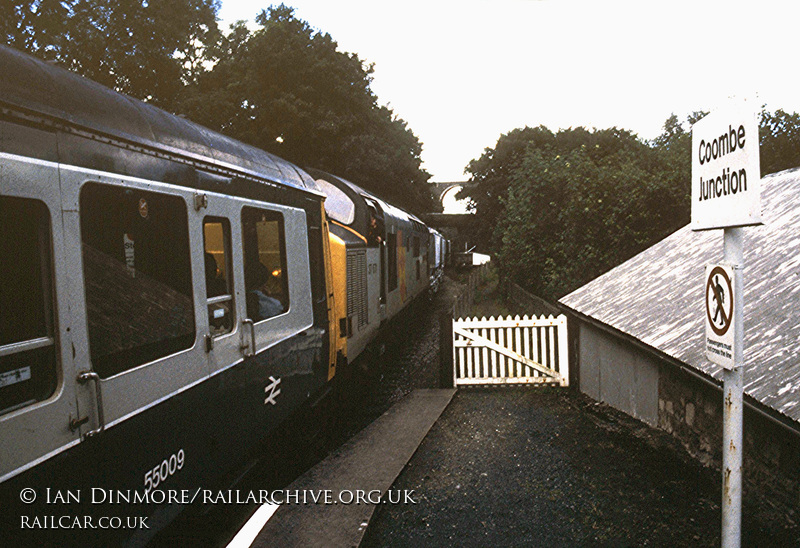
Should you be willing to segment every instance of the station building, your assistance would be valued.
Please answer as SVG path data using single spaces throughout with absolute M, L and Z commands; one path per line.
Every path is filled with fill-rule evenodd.
M 693 233 L 687 225 L 653 246 L 561 299 L 559 304 L 570 317 L 570 383 L 594 399 L 606 403 L 677 437 L 692 455 L 708 465 L 720 467 L 722 452 L 723 369 L 704 357 L 705 265 L 723 261 L 723 229 Z M 757 483 L 772 505 L 794 520 L 800 518 L 800 167 L 763 177 L 762 186 L 763 226 L 744 228 L 744 301 L 745 359 L 744 460 L 745 502 L 750 486 Z

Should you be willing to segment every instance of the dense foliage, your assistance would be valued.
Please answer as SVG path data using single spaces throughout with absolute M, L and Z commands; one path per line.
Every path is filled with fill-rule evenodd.
M 302 166 L 321 168 L 349 179 L 402 206 L 420 212 L 437 208 L 426 184 L 430 175 L 421 168 L 421 143 L 404 122 L 388 108 L 380 105 L 371 89 L 372 67 L 353 54 L 340 52 L 330 35 L 313 30 L 307 23 L 294 17 L 293 9 L 282 5 L 269 7 L 257 17 L 258 29 L 252 32 L 240 21 L 226 36 L 217 27 L 218 0 L 29 0 L 13 3 L 0 3 L 0 41 L 57 63 L 119 91 L 153 103 L 226 134 L 276 154 Z
M 779 108 L 773 113 L 762 110 L 760 126 L 760 162 L 762 175 L 800 166 L 800 115 L 796 113 L 788 113 Z
M 148 100 L 168 109 L 173 108 L 175 95 L 202 70 L 202 60 L 206 50 L 220 37 L 215 18 L 220 4 L 217 0 L 24 0 L 0 3 L 0 35 L 6 44 L 62 65 L 98 82 L 139 99 Z
M 319 168 L 352 180 L 393 202 L 418 211 L 429 211 L 434 205 L 426 183 L 429 175 L 420 168 L 422 145 L 403 121 L 395 116 L 389 108 L 379 105 L 370 87 L 372 68 L 355 55 L 340 52 L 330 35 L 315 31 L 304 21 L 294 18 L 292 9 L 282 5 L 261 13 L 257 20 L 260 28 L 251 33 L 239 24 L 223 43 L 219 61 L 213 70 L 199 78 L 197 84 L 184 89 L 183 108 L 189 117 L 303 166 Z
M 475 204 L 480 241 L 497 257 L 504 277 L 545 298 L 557 299 L 631 257 L 689 222 L 690 218 L 691 142 L 690 126 L 706 114 L 696 111 L 681 121 L 674 115 L 666 120 L 661 135 L 651 142 L 643 141 L 628 131 L 615 129 L 587 131 L 584 127 L 553 132 L 544 127 L 516 129 L 500 137 L 496 146 L 468 165 L 472 186 L 466 187 L 459 197 L 470 197 Z M 774 113 L 762 112 L 760 132 L 762 174 L 800 165 L 800 116 L 779 110 Z

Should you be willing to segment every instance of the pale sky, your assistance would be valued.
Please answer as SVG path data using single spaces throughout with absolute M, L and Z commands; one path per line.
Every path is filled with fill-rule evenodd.
M 748 98 L 773 110 L 800 111 L 800 74 L 794 54 L 799 51 L 795 27 L 800 17 L 800 2 L 762 0 L 745 2 L 662 1 L 476 0 L 285 0 L 295 11 L 295 16 L 332 36 L 341 51 L 357 53 L 362 60 L 376 65 L 372 87 L 381 105 L 389 105 L 423 143 L 423 165 L 437 182 L 466 180 L 463 170 L 471 159 L 479 157 L 486 147 L 494 147 L 500 135 L 518 127 L 544 125 L 552 130 L 580 126 L 602 129 L 614 126 L 627 129 L 648 140 L 658 135 L 666 118 L 673 112 L 682 119 L 693 110 L 711 110 L 731 97 Z M 251 20 L 271 3 L 258 4 L 250 0 L 222 0 L 221 16 L 223 29 L 236 19 Z

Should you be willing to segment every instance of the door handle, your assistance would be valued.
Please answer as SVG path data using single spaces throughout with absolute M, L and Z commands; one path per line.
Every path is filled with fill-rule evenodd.
M 105 428 L 105 423 L 103 406 L 101 380 L 98 374 L 93 371 L 86 371 L 79 373 L 77 379 L 78 382 L 83 385 L 91 381 L 94 382 L 95 388 L 95 397 L 97 409 L 98 421 L 98 428 L 90 431 L 85 434 L 85 438 L 88 438 L 103 432 Z
M 255 332 L 254 325 L 254 320 L 247 318 L 242 320 L 242 324 L 245 326 L 249 326 L 250 336 L 250 342 L 242 341 L 241 348 L 242 353 L 245 357 L 249 357 L 254 356 L 256 352 Z M 243 328 L 242 333 L 244 339 L 244 330 Z

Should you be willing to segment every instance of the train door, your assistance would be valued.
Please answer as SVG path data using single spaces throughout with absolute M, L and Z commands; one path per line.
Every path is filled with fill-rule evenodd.
M 409 231 L 403 231 L 402 229 L 398 229 L 397 234 L 397 261 L 400 295 L 400 302 L 404 304 L 407 297 L 407 253 L 409 245 Z
M 200 331 L 203 335 L 205 350 L 208 357 L 208 373 L 212 374 L 242 360 L 239 328 L 242 312 L 237 307 L 243 293 L 244 281 L 233 266 L 241 263 L 241 234 L 239 214 L 240 204 L 234 199 L 221 195 L 198 194 L 199 205 L 194 220 L 198 230 L 202 232 L 203 275 L 205 300 L 205 313 Z M 197 291 L 202 291 L 198 283 Z
M 241 309 L 241 349 L 245 357 L 251 356 L 313 326 L 313 311 L 309 256 L 309 237 L 305 210 L 273 204 L 241 200 L 239 210 L 241 226 L 241 278 L 244 283 L 244 305 Z
M 399 285 L 398 278 L 398 241 L 397 226 L 392 222 L 387 224 L 386 255 L 387 279 L 387 315 L 391 317 L 395 312 L 401 308 L 401 304 L 397 304 L 397 297 L 395 293 Z
M 193 273 L 204 271 L 202 255 L 191 251 L 203 248 L 203 234 L 198 223 L 189 222 L 198 216 L 194 191 L 166 184 L 61 166 L 61 178 L 66 248 L 75 259 L 70 264 L 70 306 L 75 318 L 80 318 L 72 332 L 76 365 L 85 382 L 79 392 L 79 404 L 86 419 L 81 431 L 87 436 L 97 434 L 199 383 L 207 374 L 203 341 L 196 327 L 204 323 L 207 295 L 193 289 L 204 285 L 195 282 Z M 157 449 L 164 455 L 140 454 L 140 458 L 161 459 L 180 449 L 178 440 L 169 439 L 175 425 L 160 421 L 148 439 L 159 440 Z M 131 468 L 143 464 L 131 462 Z
M 0 297 L 0 427 L 0 481 L 4 481 L 38 462 L 79 442 L 76 374 L 73 363 L 69 311 L 66 301 L 66 258 L 61 217 L 61 204 L 57 165 L 39 161 L 32 162 L 15 156 L 0 154 L 0 261 L 3 265 Z
M 387 279 L 387 254 L 386 245 L 387 237 L 384 214 L 382 209 L 378 203 L 366 197 L 364 199 L 367 204 L 370 217 L 374 217 L 376 221 L 375 232 L 380 239 L 377 242 L 378 252 L 376 261 L 369 261 L 370 267 L 374 264 L 379 272 L 379 279 L 378 283 L 379 287 L 378 312 L 381 321 L 386 318 L 386 305 L 387 301 L 386 297 Z M 375 237 L 368 240 L 368 246 L 376 243 Z

